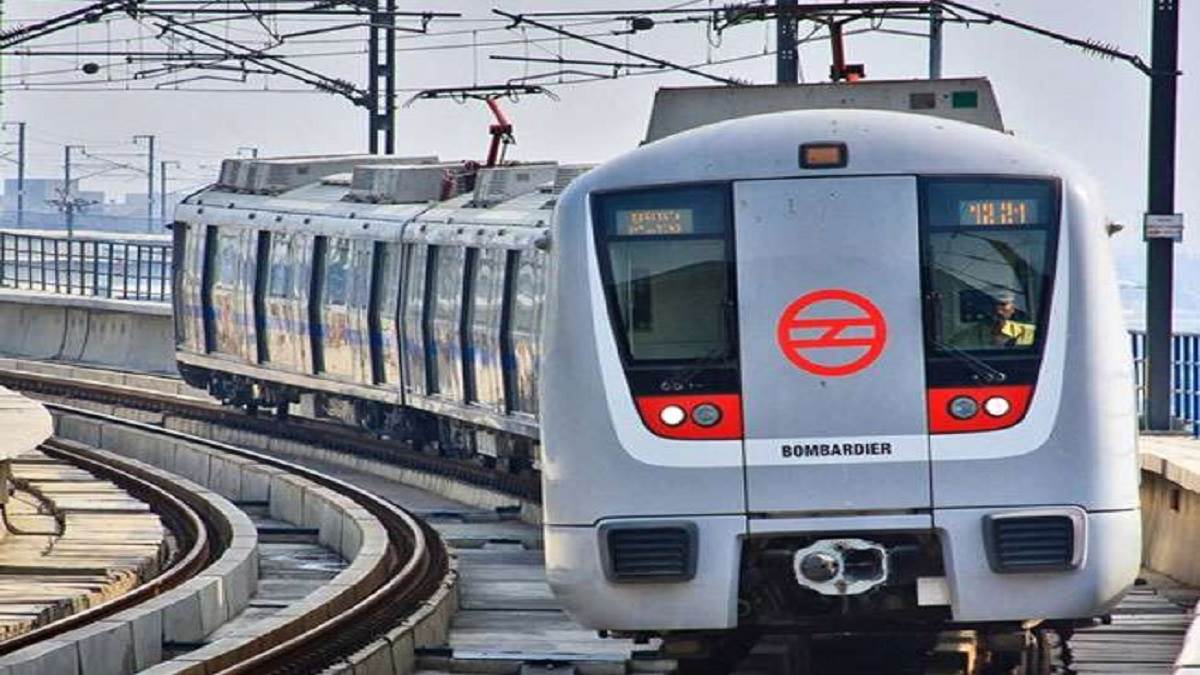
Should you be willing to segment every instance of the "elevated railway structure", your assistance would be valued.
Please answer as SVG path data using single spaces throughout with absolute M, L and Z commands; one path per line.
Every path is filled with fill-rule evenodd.
M 57 424 L 67 435 L 104 446 L 124 443 L 128 432 L 103 430 L 111 419 L 137 419 L 140 431 L 155 426 L 262 452 L 352 485 L 402 507 L 434 528 L 450 548 L 454 565 L 453 600 L 440 609 L 444 627 L 423 629 L 409 660 L 373 654 L 369 649 L 341 658 L 330 672 L 352 672 L 355 664 L 375 663 L 368 672 L 575 672 L 579 673 L 686 672 L 688 660 L 659 651 L 657 642 L 642 644 L 599 637 L 577 626 L 560 609 L 545 585 L 536 483 L 479 467 L 470 461 L 441 459 L 331 423 L 296 418 L 287 424 L 223 408 L 168 377 L 121 372 L 121 384 L 112 384 L 113 371 L 57 363 L 0 360 L 0 384 L 20 388 L 41 399 L 69 404 L 85 415 L 74 422 L 63 416 Z M 1120 672 L 1141 673 L 1170 672 L 1177 659 L 1190 658 L 1183 646 L 1197 596 L 1195 587 L 1147 568 L 1137 586 L 1106 622 L 1068 634 L 1046 634 L 1043 664 L 1062 673 Z M 910 672 L 930 675 L 982 672 L 989 651 L 1013 646 L 980 644 L 969 633 L 945 633 L 916 654 L 902 635 L 888 648 L 849 641 L 837 634 L 803 642 L 772 640 L 728 647 L 745 656 L 717 667 L 706 661 L 693 672 L 768 673 L 855 673 Z M 1147 437 L 1143 459 L 1148 565 L 1161 565 L 1184 579 L 1191 563 L 1187 514 L 1195 497 L 1176 481 L 1192 484 L 1199 459 L 1186 437 Z M 267 511 L 302 518 L 304 500 L 279 495 Z M 146 460 L 157 454 L 152 442 L 134 441 L 132 456 Z M 196 643 L 192 658 L 202 658 L 218 648 Z M 225 473 L 210 456 L 208 476 Z M 176 455 L 175 469 L 199 477 L 196 466 L 185 470 Z M 804 661 L 811 671 L 793 670 Z

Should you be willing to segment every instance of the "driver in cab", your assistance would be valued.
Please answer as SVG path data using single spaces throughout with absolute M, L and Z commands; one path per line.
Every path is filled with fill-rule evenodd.
M 993 312 L 991 316 L 960 331 L 953 336 L 952 345 L 961 348 L 977 348 L 1017 347 L 1033 345 L 1035 338 L 1035 326 L 1030 323 L 1012 320 L 1017 310 L 1012 293 L 1006 292 L 996 297 Z

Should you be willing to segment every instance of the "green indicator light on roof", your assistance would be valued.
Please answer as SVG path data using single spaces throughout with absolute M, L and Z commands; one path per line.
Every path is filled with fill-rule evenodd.
M 952 108 L 978 108 L 978 92 L 973 90 L 965 90 L 952 92 L 951 98 Z

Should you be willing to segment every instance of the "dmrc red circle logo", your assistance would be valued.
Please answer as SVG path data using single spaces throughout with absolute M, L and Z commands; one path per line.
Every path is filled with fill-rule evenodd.
M 798 368 L 817 375 L 839 377 L 857 373 L 871 365 L 883 351 L 886 342 L 887 330 L 885 319 L 877 307 L 864 296 L 841 289 L 822 289 L 805 294 L 788 305 L 779 318 L 776 329 L 777 344 L 785 357 Z M 831 358 L 816 358 L 830 354 Z M 842 335 L 851 330 L 853 335 Z

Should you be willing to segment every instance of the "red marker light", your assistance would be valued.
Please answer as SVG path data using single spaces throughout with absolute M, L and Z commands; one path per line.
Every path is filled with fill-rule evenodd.
M 742 438 L 741 402 L 739 394 L 702 394 L 698 395 L 661 395 L 637 397 L 635 402 L 640 416 L 646 427 L 656 435 L 664 438 L 687 440 L 737 440 Z
M 1023 419 L 1030 405 L 1034 388 L 1030 385 L 1005 385 L 997 386 L 970 387 L 966 386 L 930 388 L 927 392 L 928 433 L 937 434 L 990 431 L 1014 426 Z

